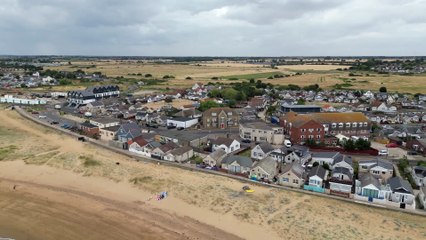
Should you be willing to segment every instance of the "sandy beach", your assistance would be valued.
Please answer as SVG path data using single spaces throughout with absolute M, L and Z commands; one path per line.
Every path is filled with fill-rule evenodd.
M 404 239 L 423 239 L 426 235 L 426 220 L 422 217 L 364 206 L 299 193 L 254 186 L 255 194 L 246 194 L 241 191 L 243 183 L 227 178 L 134 160 L 90 145 L 40 126 L 22 118 L 16 112 L 0 109 L 0 237 L 10 237 L 18 239 L 222 239 Z M 163 190 L 169 193 L 166 199 L 159 201 L 151 198 Z

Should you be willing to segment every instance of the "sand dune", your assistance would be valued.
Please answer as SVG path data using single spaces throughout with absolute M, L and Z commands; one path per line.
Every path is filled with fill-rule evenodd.
M 90 239 L 285 239 L 421 239 L 426 235 L 426 222 L 424 218 L 403 213 L 377 209 L 339 201 L 292 192 L 254 186 L 255 194 L 245 194 L 241 191 L 242 183 L 236 180 L 149 163 L 137 162 L 132 159 L 83 143 L 64 135 L 59 135 L 20 117 L 16 112 L 2 110 L 0 114 L 0 182 L 0 236 L 7 234 L 20 239 L 60 239 L 79 239 L 83 237 Z M 165 190 L 169 191 L 169 197 L 162 201 L 148 200 L 152 195 Z

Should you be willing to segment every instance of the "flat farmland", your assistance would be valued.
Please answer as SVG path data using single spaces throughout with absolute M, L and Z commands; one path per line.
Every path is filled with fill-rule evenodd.
M 371 73 L 356 73 L 357 76 L 349 76 L 349 71 L 338 71 L 337 68 L 346 68 L 349 66 L 331 65 L 292 65 L 280 66 L 276 70 L 266 65 L 241 63 L 239 62 L 222 62 L 218 61 L 208 62 L 184 63 L 180 64 L 176 63 L 145 63 L 134 61 L 82 61 L 80 62 L 74 62 L 70 65 L 66 64 L 58 67 L 50 67 L 50 69 L 57 70 L 75 71 L 79 69 L 89 73 L 97 72 L 101 72 L 109 77 L 122 77 L 126 79 L 129 84 L 135 78 L 135 82 L 144 79 L 146 74 L 152 74 L 151 78 L 162 79 L 166 75 L 174 77 L 168 79 L 168 82 L 156 85 L 145 86 L 144 88 L 160 89 L 169 88 L 185 88 L 191 86 L 197 82 L 203 83 L 214 82 L 229 83 L 249 80 L 254 79 L 278 85 L 296 84 L 302 86 L 317 84 L 322 88 L 326 89 L 330 89 L 338 87 L 348 89 L 377 90 L 384 85 L 390 92 L 411 93 L 426 93 L 426 74 L 414 75 L 381 74 Z M 286 75 L 286 77 L 269 79 L 275 75 Z M 73 88 L 84 88 L 85 86 L 78 85 Z

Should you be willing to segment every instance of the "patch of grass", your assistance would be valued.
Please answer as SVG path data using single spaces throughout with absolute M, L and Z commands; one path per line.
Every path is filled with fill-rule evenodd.
M 135 177 L 130 179 L 129 182 L 134 184 L 137 185 L 143 183 L 151 182 L 153 180 L 152 177 L 148 176 L 144 176 L 142 177 Z
M 13 145 L 8 145 L 10 146 L 1 147 L 0 150 L 0 161 L 5 160 L 11 155 L 16 152 L 17 148 L 18 150 L 17 146 Z
M 80 156 L 79 159 L 83 161 L 84 168 L 85 167 L 89 167 L 100 166 L 101 164 L 100 162 L 94 159 L 90 156 Z

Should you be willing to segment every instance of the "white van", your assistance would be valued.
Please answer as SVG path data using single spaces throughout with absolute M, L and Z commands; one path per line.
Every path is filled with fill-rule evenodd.
M 292 146 L 291 141 L 286 139 L 285 141 L 284 139 L 284 146 L 287 147 L 291 147 Z
M 388 150 L 386 149 L 381 149 L 383 150 L 379 150 L 378 155 L 381 156 L 387 156 L 388 154 Z

